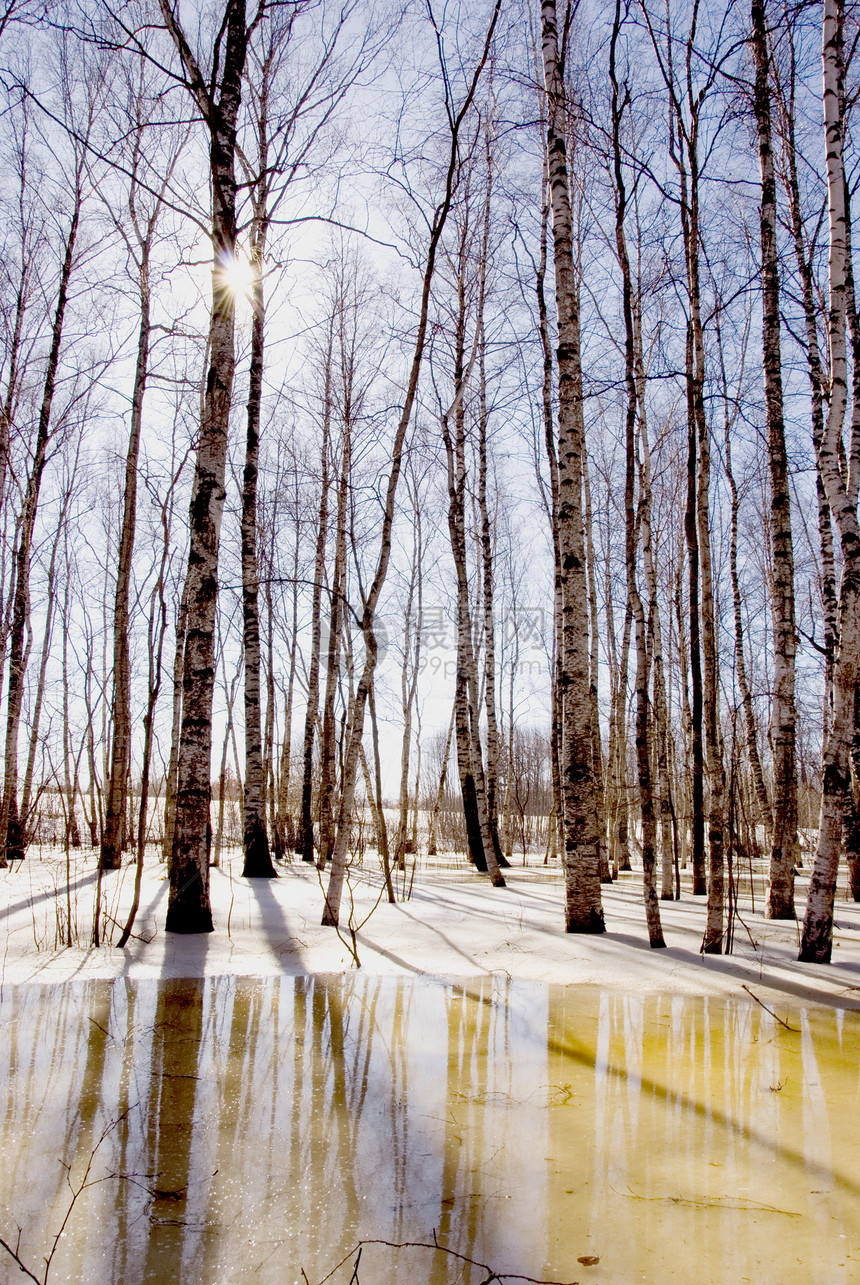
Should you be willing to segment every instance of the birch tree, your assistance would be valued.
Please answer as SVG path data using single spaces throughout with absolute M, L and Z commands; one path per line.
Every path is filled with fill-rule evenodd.
M 339 48 L 354 16 L 355 4 L 346 4 L 326 25 L 307 65 L 293 45 L 299 43 L 303 22 L 316 7 L 308 0 L 273 6 L 250 47 L 248 95 L 254 142 L 253 164 L 243 153 L 243 165 L 250 192 L 251 217 L 249 235 L 250 300 L 252 311 L 246 446 L 242 493 L 243 640 L 245 659 L 245 770 L 244 807 L 245 877 L 274 877 L 265 822 L 263 755 L 261 727 L 261 674 L 257 550 L 257 482 L 265 352 L 267 255 L 270 236 L 288 217 L 283 208 L 294 184 L 313 167 L 320 138 L 346 93 L 375 52 L 376 42 L 370 25 L 347 58 L 339 62 Z
M 853 466 L 846 479 L 840 466 L 840 447 L 847 402 L 846 285 L 847 227 L 843 111 L 843 8 L 841 0 L 823 0 L 823 96 L 829 223 L 829 289 L 828 342 L 830 358 L 830 396 L 824 431 L 818 453 L 818 467 L 840 538 L 843 563 L 839 594 L 838 627 L 839 644 L 834 663 L 833 712 L 823 752 L 822 790 L 818 840 L 804 920 L 799 958 L 809 962 L 830 963 L 832 947 L 833 907 L 841 844 L 845 794 L 850 788 L 850 760 L 860 668 L 860 529 L 856 508 L 857 443 L 852 441 L 848 456 Z
M 391 450 L 391 466 L 386 486 L 378 559 L 371 583 L 363 596 L 361 626 L 365 650 L 364 663 L 357 686 L 348 730 L 336 840 L 322 921 L 324 925 L 337 927 L 346 868 L 348 846 L 366 707 L 375 671 L 378 650 L 373 620 L 389 568 L 396 497 L 406 436 L 412 416 L 426 343 L 430 294 L 440 241 L 450 212 L 459 165 L 460 138 L 463 125 L 471 110 L 480 79 L 488 58 L 502 2 L 496 0 L 481 52 L 474 70 L 467 80 L 466 89 L 461 105 L 456 107 L 442 52 L 444 47 L 439 32 L 439 47 L 443 62 L 444 91 L 449 144 L 442 195 L 430 216 L 427 249 L 422 276 L 419 316 L 404 398 Z
M 598 822 L 592 756 L 592 728 L 588 639 L 589 623 L 582 503 L 584 433 L 579 301 L 573 253 L 573 231 L 566 144 L 568 129 L 564 80 L 564 42 L 572 16 L 569 5 L 560 42 L 555 0 L 541 0 L 541 33 L 546 107 L 548 172 L 551 197 L 557 327 L 558 414 L 557 431 L 558 506 L 556 516 L 560 545 L 562 604 L 560 691 L 562 746 L 560 753 L 563 809 L 566 932 L 601 933 L 605 929 L 600 890 Z
M 325 554 L 328 531 L 329 481 L 329 459 L 332 412 L 333 337 L 333 319 L 328 328 L 323 370 L 321 467 L 320 472 L 320 492 L 314 565 L 311 617 L 311 651 L 308 665 L 307 696 L 304 731 L 300 832 L 302 862 L 314 863 L 314 837 L 312 803 L 314 738 L 318 719 L 321 631 L 321 610 L 325 563 Z
M 182 707 L 172 851 L 169 863 L 168 931 L 186 934 L 213 931 L 209 894 L 211 730 L 215 667 L 214 640 L 218 582 L 218 551 L 224 498 L 226 455 L 235 361 L 234 339 L 235 299 L 229 275 L 236 251 L 236 132 L 248 40 L 265 13 L 263 0 L 247 20 L 245 0 L 225 0 L 211 44 L 207 72 L 194 52 L 171 0 L 159 0 L 162 19 L 175 47 L 181 68 L 180 78 L 205 127 L 209 143 L 213 253 L 212 296 L 208 341 L 208 365 L 189 518 L 189 550 L 185 589 L 186 611 L 182 688 Z
M 610 69 L 616 250 L 621 273 L 622 307 L 624 320 L 626 408 L 625 415 L 625 553 L 628 599 L 634 620 L 636 651 L 636 749 L 642 830 L 643 891 L 650 944 L 652 948 L 664 947 L 655 877 L 656 827 L 651 766 L 651 724 L 648 693 L 650 660 L 647 647 L 645 614 L 637 582 L 636 567 L 640 525 L 635 498 L 635 453 L 637 412 L 640 400 L 636 377 L 633 284 L 625 227 L 627 195 L 622 159 L 621 129 L 624 112 L 629 103 L 629 90 L 618 83 L 617 49 L 621 26 L 621 2 L 617 0 L 610 46 L 609 65 Z
M 129 603 L 135 535 L 138 463 L 152 339 L 152 293 L 151 266 L 159 222 L 163 213 L 165 196 L 184 140 L 168 136 L 162 174 L 153 173 L 153 160 L 145 152 L 152 112 L 159 99 L 156 89 L 146 81 L 147 64 L 142 58 L 136 67 L 127 68 L 124 99 L 114 123 L 115 131 L 124 139 L 127 156 L 122 158 L 129 175 L 125 209 L 114 213 L 112 221 L 126 249 L 129 270 L 136 287 L 139 315 L 137 350 L 133 380 L 123 496 L 123 511 L 116 568 L 113 621 L 113 690 L 111 712 L 111 757 L 100 859 L 101 869 L 118 869 L 121 863 L 131 744 L 131 674 L 129 640 Z M 164 147 L 164 130 L 158 140 Z
M 773 556 L 771 606 L 774 667 L 774 690 L 771 719 L 771 739 L 773 758 L 773 823 L 769 881 L 766 906 L 767 918 L 794 919 L 794 870 L 799 854 L 797 835 L 797 791 L 795 737 L 795 665 L 796 643 L 794 600 L 794 568 L 789 485 L 783 412 L 777 237 L 776 187 L 772 141 L 769 65 L 765 0 L 753 0 L 751 11 L 755 74 L 754 100 L 761 182 L 760 231 L 762 283 L 762 340 L 770 483 L 770 516 Z
M 91 83 L 83 85 L 86 92 L 82 121 L 68 120 L 72 160 L 64 233 L 60 248 L 59 276 L 51 315 L 48 350 L 41 387 L 41 395 L 27 474 L 23 481 L 23 498 L 17 529 L 9 643 L 6 729 L 4 752 L 4 783 L 0 813 L 0 866 L 6 865 L 9 859 L 21 859 L 25 856 L 18 813 L 18 745 L 29 646 L 24 646 L 30 611 L 30 577 L 33 540 L 42 482 L 48 458 L 49 445 L 56 428 L 53 412 L 69 299 L 70 282 L 75 265 L 78 240 L 85 200 L 91 193 L 92 184 L 87 165 L 87 147 L 103 86 L 100 68 L 94 63 L 90 69 Z M 74 93 L 70 66 L 64 72 L 67 108 L 71 111 Z
M 457 237 L 450 256 L 454 305 L 452 312 L 452 381 L 454 396 L 449 406 L 440 406 L 439 423 L 445 452 L 448 501 L 448 529 L 455 571 L 457 630 L 457 666 L 455 688 L 456 749 L 470 859 L 479 871 L 488 872 L 495 886 L 504 886 L 492 833 L 487 781 L 479 732 L 478 671 L 467 550 L 467 397 L 483 339 L 486 256 L 486 230 L 489 218 L 489 175 L 484 218 L 485 233 L 480 244 L 478 264 L 474 265 L 475 232 L 472 215 L 472 168 L 463 167 L 456 215 Z M 487 620 L 487 588 L 492 598 L 486 552 L 482 547 L 482 564 L 484 621 L 492 657 L 492 619 Z M 479 423 L 479 502 L 486 471 L 485 447 L 481 452 L 482 427 Z M 489 545 L 489 524 L 484 496 L 484 512 L 481 516 L 482 534 L 486 515 L 486 540 Z M 478 137 L 472 139 L 469 151 L 473 151 Z M 488 727 L 494 730 L 494 717 Z

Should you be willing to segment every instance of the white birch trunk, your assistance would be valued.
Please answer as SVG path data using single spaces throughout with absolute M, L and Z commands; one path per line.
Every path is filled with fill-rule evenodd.
M 541 7 L 542 52 L 547 104 L 547 149 L 551 199 L 558 334 L 558 455 L 559 501 L 557 517 L 560 540 L 563 601 L 561 676 L 564 800 L 565 927 L 568 932 L 599 933 L 605 931 L 599 876 L 599 840 L 592 757 L 588 606 L 582 504 L 582 454 L 584 442 L 578 289 L 574 270 L 572 217 L 568 180 L 564 84 L 560 64 L 555 0 L 543 0 Z
M 834 664 L 833 715 L 823 755 L 822 796 L 817 849 L 807 902 L 799 959 L 811 962 L 830 963 L 832 947 L 833 907 L 841 845 L 844 798 L 850 786 L 849 758 L 854 729 L 854 713 L 860 667 L 860 527 L 840 470 L 840 442 L 847 401 L 847 376 L 845 287 L 846 283 L 846 220 L 841 101 L 842 53 L 842 7 L 839 0 L 823 0 L 823 94 L 829 210 L 829 327 L 831 393 L 824 434 L 817 458 L 829 505 L 837 523 L 843 554 L 843 568 L 839 599 L 839 648 Z

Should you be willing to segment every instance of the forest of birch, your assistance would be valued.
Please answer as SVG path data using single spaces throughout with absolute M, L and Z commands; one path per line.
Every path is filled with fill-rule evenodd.
M 210 869 L 238 847 L 245 879 L 274 878 L 284 862 L 315 864 L 325 891 L 323 922 L 337 929 L 353 869 L 371 863 L 389 900 L 402 895 L 415 862 L 445 855 L 482 873 L 502 908 L 507 870 L 528 859 L 560 870 L 559 929 L 586 934 L 606 931 L 601 889 L 627 870 L 639 871 L 648 941 L 662 947 L 661 904 L 687 894 L 700 901 L 703 952 L 729 950 L 740 873 L 763 871 L 768 918 L 801 919 L 800 958 L 829 963 L 838 879 L 860 901 L 860 324 L 852 255 L 860 7 L 770 0 L 483 0 L 472 5 L 386 0 L 6 0 L 0 15 L 2 257 L 0 261 L 0 717 L 3 734 L 0 866 L 32 858 L 46 846 L 85 851 L 100 882 L 130 862 L 165 867 L 168 931 L 211 932 Z M 797 871 L 810 879 L 804 912 L 794 901 Z

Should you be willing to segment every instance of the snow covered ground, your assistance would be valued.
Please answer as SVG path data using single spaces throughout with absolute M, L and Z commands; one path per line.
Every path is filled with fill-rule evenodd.
M 26 862 L 0 872 L 0 980 L 11 983 L 123 977 L 139 978 L 217 975 L 333 974 L 360 969 L 372 976 L 478 977 L 493 974 L 564 984 L 592 983 L 619 990 L 744 998 L 749 994 L 765 1003 L 785 1002 L 860 1008 L 860 906 L 846 900 L 842 879 L 836 905 L 833 962 L 829 967 L 797 963 L 799 925 L 765 921 L 763 877 L 756 877 L 753 910 L 748 883 L 740 900 L 732 955 L 704 957 L 698 952 L 704 926 L 704 900 L 692 897 L 684 880 L 680 902 L 660 902 L 667 950 L 649 950 L 641 901 L 641 873 L 631 872 L 603 890 L 607 932 L 603 937 L 567 935 L 563 930 L 563 883 L 558 865 L 544 866 L 538 857 L 507 872 L 508 888 L 498 891 L 453 855 L 421 859 L 406 896 L 389 906 L 372 855 L 350 877 L 339 933 L 320 926 L 324 894 L 316 869 L 297 863 L 283 867 L 278 881 L 242 880 L 240 852 L 227 850 L 222 867 L 210 872 L 215 933 L 183 938 L 163 931 L 168 889 L 165 866 L 153 858 L 145 869 L 134 939 L 124 948 L 90 945 L 97 882 L 94 850 L 72 855 L 69 881 L 62 851 L 33 848 Z M 115 943 L 132 898 L 134 864 L 103 878 L 103 919 Z M 798 914 L 802 917 L 807 878 L 798 880 Z

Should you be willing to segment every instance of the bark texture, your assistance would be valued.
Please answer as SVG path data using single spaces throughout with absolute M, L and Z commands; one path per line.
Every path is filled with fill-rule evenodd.
M 208 86 L 169 0 L 159 0 L 162 16 L 179 54 L 186 83 L 208 130 L 212 208 L 213 275 L 208 348 L 209 360 L 189 516 L 189 551 L 185 585 L 187 612 L 182 684 L 182 710 L 178 757 L 175 815 L 169 871 L 167 930 L 184 934 L 212 932 L 213 926 L 209 895 L 211 730 L 215 669 L 215 621 L 218 587 L 218 557 L 229 423 L 235 362 L 234 341 L 235 298 L 224 276 L 236 249 L 236 131 L 248 37 L 244 0 L 226 0 L 222 28 L 213 51 L 218 85 Z
M 132 396 L 131 421 L 126 460 L 122 526 L 120 535 L 114 603 L 113 676 L 111 759 L 100 860 L 102 869 L 117 869 L 121 866 L 123 819 L 126 803 L 131 738 L 129 626 L 129 599 L 136 518 L 137 475 L 143 408 L 147 380 L 151 326 L 150 316 L 149 237 L 141 246 L 139 277 L 140 316 L 137 358 Z
M 830 352 L 831 392 L 824 433 L 818 454 L 820 474 L 839 533 L 844 561 L 839 596 L 839 647 L 834 666 L 833 713 L 823 755 L 822 792 L 818 842 L 805 913 L 799 958 L 808 962 L 830 963 L 832 947 L 833 907 L 841 845 L 845 799 L 850 786 L 850 754 L 854 730 L 860 661 L 860 528 L 840 465 L 840 445 L 847 401 L 846 296 L 846 257 L 847 247 L 842 102 L 843 56 L 843 10 L 840 0 L 825 0 L 823 11 L 823 88 L 830 242 L 828 339 Z
M 481 338 L 479 315 L 470 358 L 466 358 L 467 280 L 469 234 L 469 204 L 467 192 L 461 213 L 455 270 L 457 306 L 453 362 L 454 400 L 440 416 L 440 427 L 446 455 L 448 502 L 448 530 L 455 570 L 457 594 L 457 666 L 455 698 L 458 766 L 470 858 L 478 870 L 489 873 L 494 886 L 504 887 L 491 828 L 489 803 L 480 737 L 478 731 L 477 672 L 467 559 L 466 517 L 467 484 L 465 397 Z
M 794 872 L 799 853 L 797 817 L 795 677 L 796 641 L 794 599 L 794 567 L 787 455 L 785 441 L 781 368 L 776 193 L 772 139 L 765 0 L 752 0 L 753 41 L 756 71 L 754 100 L 761 179 L 760 233 L 762 262 L 762 338 L 770 485 L 770 520 L 773 557 L 771 608 L 774 665 L 771 734 L 773 762 L 773 825 L 766 916 L 775 919 L 794 919 Z
M 313 761 L 314 736 L 319 712 L 319 687 L 321 628 L 321 602 L 325 563 L 325 550 L 328 530 L 329 470 L 329 448 L 331 417 L 331 361 L 332 349 L 330 338 L 326 365 L 323 410 L 320 495 L 311 615 L 311 650 L 308 671 L 308 689 L 303 742 L 303 762 L 300 831 L 300 849 L 303 862 L 314 863 L 314 835 L 312 807 Z
M 643 892 L 650 947 L 665 948 L 656 887 L 656 826 L 651 765 L 651 722 L 648 694 L 650 664 L 647 644 L 645 614 L 637 582 L 636 568 L 640 526 L 636 504 L 635 478 L 637 409 L 639 402 L 635 370 L 635 338 L 632 276 L 625 232 L 627 198 L 622 159 L 621 123 L 628 95 L 620 93 L 616 67 L 616 52 L 621 23 L 621 0 L 616 0 L 615 18 L 610 46 L 609 68 L 612 91 L 613 161 L 616 248 L 622 279 L 622 304 L 625 338 L 625 380 L 627 396 L 625 422 L 625 551 L 627 591 L 635 627 L 636 659 L 636 751 L 642 831 Z
M 266 825 L 261 718 L 261 664 L 257 535 L 257 492 L 262 391 L 265 357 L 265 297 L 263 273 L 268 229 L 267 197 L 268 193 L 268 61 L 264 61 L 258 111 L 259 173 L 253 196 L 254 216 L 251 233 L 252 305 L 251 346 L 245 460 L 243 474 L 241 535 L 244 665 L 245 765 L 243 824 L 244 854 L 243 877 L 277 878 L 271 857 Z
M 565 927 L 568 932 L 601 933 L 605 928 L 600 890 L 598 825 L 592 757 L 588 602 L 582 504 L 582 456 L 584 441 L 578 288 L 573 257 L 573 223 L 568 180 L 565 97 L 555 0 L 542 0 L 541 27 L 544 80 L 547 97 L 547 153 L 551 201 L 558 339 L 557 356 L 558 384 L 558 522 L 561 563 L 563 614 L 561 658 L 562 747 L 561 758 L 564 798 Z
M 788 25 L 789 48 L 788 85 L 783 83 L 778 62 L 772 69 L 777 82 L 782 127 L 783 179 L 787 197 L 790 225 L 800 283 L 804 320 L 804 345 L 810 382 L 812 433 L 813 445 L 817 458 L 824 435 L 824 411 L 826 378 L 819 345 L 815 279 L 813 271 L 814 246 L 807 245 L 801 202 L 795 131 L 796 70 L 793 31 Z M 827 737 L 832 704 L 833 669 L 838 631 L 838 597 L 835 567 L 833 530 L 825 486 L 819 469 L 816 476 L 819 539 L 821 554 L 820 592 L 823 617 L 825 682 L 822 707 L 823 741 Z

